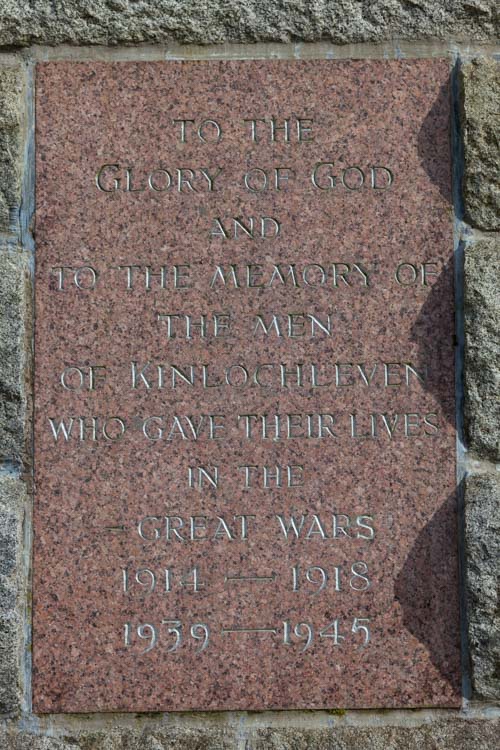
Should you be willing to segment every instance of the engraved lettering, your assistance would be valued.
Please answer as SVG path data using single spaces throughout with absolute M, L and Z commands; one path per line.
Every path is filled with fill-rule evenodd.
M 260 333 L 267 335 L 273 334 L 278 337 L 299 338 L 308 336 L 314 338 L 319 335 L 332 336 L 332 316 L 329 312 L 323 320 L 317 315 L 309 313 L 289 313 L 288 315 L 280 316 L 272 313 L 270 316 L 258 315 L 255 316 L 255 322 L 253 331 L 255 337 Z
M 138 521 L 137 530 L 139 537 L 145 541 L 174 543 L 198 542 L 203 541 L 210 543 L 221 541 L 247 541 L 253 524 L 256 518 L 255 514 L 237 514 L 228 517 L 218 516 L 207 516 L 197 515 L 182 517 L 177 515 L 155 516 L 146 516 Z
M 227 220 L 220 217 L 214 218 L 212 224 L 210 231 L 210 237 L 215 238 L 230 239 L 257 238 L 269 240 L 278 237 L 281 231 L 281 222 L 272 217 L 263 216 L 265 217 L 234 217 Z
M 98 271 L 90 266 L 77 267 L 65 266 L 57 266 L 50 269 L 53 274 L 57 275 L 58 281 L 57 291 L 64 291 L 66 288 L 65 284 L 68 280 L 68 274 L 70 278 L 70 284 L 73 283 L 75 287 L 81 290 L 92 290 L 96 288 L 98 279 Z
M 140 193 L 149 190 L 155 193 L 167 193 L 171 191 L 184 194 L 213 192 L 217 190 L 214 182 L 222 175 L 223 169 L 218 167 L 196 167 L 192 166 L 172 167 L 153 167 L 149 169 L 138 169 L 133 166 L 123 166 L 119 163 L 102 165 L 96 174 L 95 183 L 100 192 L 111 193 L 119 191 L 129 193 Z
M 196 133 L 197 138 L 204 143 L 219 143 L 222 139 L 222 129 L 220 124 L 214 119 L 204 119 L 197 126 L 195 120 L 191 119 L 172 119 L 173 125 L 179 125 L 179 140 L 183 143 L 189 142 L 188 134 L 192 131 Z

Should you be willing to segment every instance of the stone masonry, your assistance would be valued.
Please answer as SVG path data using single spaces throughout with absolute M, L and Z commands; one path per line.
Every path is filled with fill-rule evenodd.
M 323 2 L 278 2 L 222 0 L 213 3 L 136 0 L 71 0 L 64 2 L 3 0 L 0 4 L 0 144 L 0 732 L 0 748 L 7 750 L 238 750 L 343 750 L 364 747 L 376 750 L 491 750 L 500 733 L 500 659 L 498 605 L 500 483 L 495 463 L 500 459 L 500 417 L 498 387 L 500 381 L 498 262 L 500 246 L 500 191 L 498 160 L 500 73 L 491 51 L 498 37 L 498 7 L 494 0 L 398 2 L 394 0 Z M 330 41 L 339 44 L 371 42 L 365 56 L 377 55 L 377 45 L 394 40 L 449 40 L 460 61 L 457 109 L 461 144 L 455 144 L 454 154 L 460 183 L 456 198 L 457 240 L 465 246 L 463 305 L 456 313 L 464 328 L 463 407 L 465 451 L 460 470 L 465 476 L 462 536 L 464 639 L 464 663 L 468 677 L 464 682 L 464 707 L 461 711 L 331 712 L 282 714 L 130 715 L 35 717 L 30 711 L 29 631 L 30 627 L 29 581 L 31 433 L 31 254 L 19 231 L 21 214 L 26 221 L 31 155 L 28 124 L 29 70 L 43 54 L 30 45 L 71 44 L 74 60 L 79 58 L 79 45 L 193 44 Z M 468 43 L 484 44 L 484 52 L 471 61 Z M 142 47 L 129 48 L 128 59 L 141 58 Z
M 452 0 L 448 3 L 429 0 L 402 3 L 397 0 L 341 0 L 337 2 L 312 2 L 301 0 L 287 3 L 276 0 L 217 0 L 213 2 L 155 0 L 72 0 L 68 2 L 41 0 L 20 3 L 16 0 L 3 0 L 0 7 L 0 45 L 7 47 L 35 44 L 133 44 L 175 41 L 184 44 L 212 44 L 232 42 L 252 42 L 318 41 L 326 39 L 339 43 L 384 41 L 391 38 L 420 39 L 457 37 L 466 40 L 491 40 L 498 31 L 498 8 L 494 0 Z

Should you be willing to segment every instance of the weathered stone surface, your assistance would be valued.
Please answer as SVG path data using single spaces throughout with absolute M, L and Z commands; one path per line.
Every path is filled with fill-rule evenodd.
M 14 713 L 20 708 L 21 677 L 20 672 L 20 657 L 22 645 L 22 620 L 24 609 L 22 601 L 22 577 L 21 572 L 23 519 L 25 496 L 25 484 L 14 477 L 1 477 L 0 482 L 0 713 Z
M 465 513 L 466 532 L 465 536 L 466 552 L 466 589 L 468 612 L 468 629 L 471 658 L 473 690 L 476 697 L 491 700 L 500 699 L 500 606 L 498 590 L 498 582 L 500 578 L 500 477 L 486 475 L 468 477 L 466 482 Z
M 35 736 L 27 733 L 22 733 L 12 732 L 2 734 L 0 731 L 0 739 L 2 750 L 78 750 L 78 745 L 73 741 L 68 741 L 57 739 L 50 737 Z
M 4 750 L 233 750 L 237 750 L 238 745 L 234 738 L 234 733 L 213 729 L 202 730 L 169 728 L 158 730 L 119 730 L 101 731 L 66 734 L 59 738 L 37 736 L 23 732 L 18 733 L 14 731 L 9 735 L 2 736 L 0 731 L 0 747 Z
M 0 45 L 7 46 L 40 43 L 105 44 L 176 41 L 184 43 L 205 44 L 209 43 L 332 39 L 336 42 L 376 41 L 395 37 L 420 39 L 452 36 L 473 39 L 486 39 L 495 36 L 498 20 L 495 0 L 453 0 L 444 4 L 429 0 L 401 2 L 397 0 L 344 0 L 312 3 L 308 0 L 285 3 L 278 0 L 218 0 L 209 3 L 196 0 L 111 0 L 33 1 L 3 0 L 0 12 Z
M 0 231 L 8 231 L 11 224 L 11 213 L 19 209 L 21 198 L 21 168 L 23 144 L 23 99 L 24 79 L 20 67 L 0 67 Z
M 359 750 L 364 747 L 374 750 L 461 750 L 491 750 L 495 745 L 500 727 L 500 722 L 496 721 L 455 719 L 451 721 L 431 723 L 415 727 L 336 727 L 332 729 L 265 729 L 252 731 L 246 738 L 234 730 L 196 729 L 122 730 L 77 733 L 57 738 L 41 737 L 26 733 L 0 734 L 1 750 L 243 750 L 337 750 Z
M 494 61 L 484 60 L 476 60 L 464 66 L 461 71 L 461 80 L 462 94 L 461 101 L 465 167 L 463 179 L 463 193 L 466 218 L 473 225 L 484 230 L 492 231 L 500 229 L 500 180 L 498 166 L 500 119 L 498 104 L 500 97 L 500 65 Z
M 363 747 L 372 750 L 445 750 L 470 750 L 490 750 L 496 740 L 499 727 L 499 722 L 473 721 L 456 721 L 432 724 L 418 727 L 391 727 L 349 728 L 317 730 L 261 730 L 247 745 L 247 750 L 358 750 Z
M 26 332 L 30 305 L 30 290 L 27 255 L 20 252 L 1 252 L 0 257 L 0 308 L 2 312 L 0 319 L 0 458 L 15 461 L 22 461 L 25 443 L 26 391 L 26 365 L 28 361 L 28 344 Z
M 468 447 L 478 453 L 500 460 L 500 404 L 498 398 L 498 391 L 500 384 L 500 346 L 498 335 L 500 328 L 500 297 L 498 285 L 498 263 L 500 255 L 500 243 L 497 239 L 477 242 L 468 246 L 465 253 L 465 364 L 464 372 L 465 394 L 465 425 Z

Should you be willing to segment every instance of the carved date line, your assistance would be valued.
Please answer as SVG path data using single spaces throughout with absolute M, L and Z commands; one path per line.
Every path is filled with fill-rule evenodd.
M 146 640 L 147 644 L 141 653 L 146 654 L 158 645 L 160 636 L 175 639 L 164 649 L 166 653 L 176 652 L 184 641 L 184 633 L 187 628 L 189 635 L 198 645 L 196 652 L 199 653 L 205 650 L 209 644 L 211 629 L 206 623 L 197 622 L 187 626 L 177 619 L 163 619 L 158 626 L 147 622 L 134 626 L 130 623 L 124 623 L 124 645 L 131 648 L 135 643 Z M 338 618 L 319 628 L 315 627 L 311 622 L 303 621 L 294 623 L 289 620 L 283 621 L 280 627 L 223 627 L 220 631 L 220 635 L 264 634 L 279 635 L 284 646 L 293 646 L 303 643 L 302 653 L 312 646 L 316 637 L 320 639 L 330 639 L 334 646 L 341 646 L 348 636 L 340 633 L 341 626 Z M 366 647 L 371 640 L 370 622 L 368 618 L 353 617 L 350 634 L 363 636 L 361 647 Z
M 327 589 L 337 592 L 344 590 L 345 584 L 350 589 L 356 592 L 363 592 L 368 590 L 372 584 L 368 574 L 368 565 L 362 561 L 357 561 L 348 566 L 335 566 L 329 570 L 317 565 L 303 567 L 297 563 L 291 569 L 292 591 L 317 594 Z M 201 581 L 199 569 L 195 566 L 186 571 L 173 568 L 165 568 L 154 571 L 146 567 L 133 570 L 122 568 L 122 589 L 124 593 L 129 593 L 134 588 L 145 593 L 161 592 L 168 593 L 177 588 L 191 589 L 195 594 L 206 588 L 206 584 Z M 277 582 L 280 576 L 274 570 L 268 575 L 238 574 L 224 575 L 224 584 L 251 583 L 268 583 Z

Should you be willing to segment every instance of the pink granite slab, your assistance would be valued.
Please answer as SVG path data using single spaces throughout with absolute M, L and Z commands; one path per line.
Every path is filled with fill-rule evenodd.
M 388 62 L 278 61 L 39 64 L 36 81 L 36 336 L 34 608 L 34 708 L 41 712 L 459 706 L 460 690 L 455 473 L 452 222 L 450 183 L 448 62 L 428 60 Z M 244 487 L 242 466 L 303 466 L 302 486 L 261 486 Z M 217 216 L 223 221 L 276 218 L 281 228 L 278 238 L 211 235 Z M 289 169 L 279 187 L 252 193 L 242 183 L 248 169 Z M 176 337 L 168 337 L 166 315 L 207 315 L 208 337 L 185 339 L 185 319 L 174 319 Z M 257 143 L 244 119 L 290 119 L 290 142 L 270 140 L 268 122 L 256 124 Z M 219 467 L 218 486 L 189 487 L 188 467 Z M 215 143 L 216 126 L 206 123 L 201 141 L 189 125 L 184 143 L 179 137 L 179 119 L 220 122 L 223 137 Z M 239 285 L 210 283 L 218 266 L 235 264 Z M 166 266 L 165 289 L 154 276 L 147 290 L 143 268 Z M 54 437 L 52 424 L 74 417 L 69 440 Z M 91 266 L 98 276 L 94 290 L 88 272 L 65 271 L 61 290 L 57 268 Z M 267 326 L 276 314 L 282 336 L 259 331 L 258 314 Z M 279 524 L 293 516 L 300 533 L 286 537 Z M 282 384 L 280 367 L 301 369 L 301 384 L 290 374 Z M 126 266 L 140 266 L 128 290 Z M 214 336 L 214 314 L 231 316 L 218 318 L 224 336 Z M 320 161 L 335 165 L 319 169 L 316 188 L 311 173 Z M 98 367 L 94 384 L 89 390 L 88 367 Z M 172 365 L 185 374 L 172 386 Z M 253 433 L 247 438 L 243 415 L 249 415 Z M 132 361 L 141 369 L 133 388 Z M 97 439 L 92 440 L 91 418 L 96 417 Z M 318 414 L 323 414 L 322 436 L 318 438 Z M 172 286 L 174 265 L 177 269 L 179 289 Z M 324 324 L 311 330 L 311 315 Z M 88 420 L 80 441 L 80 417 Z

